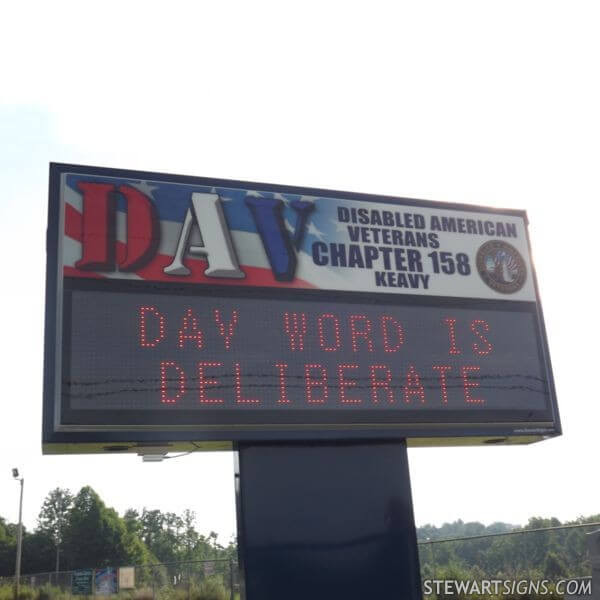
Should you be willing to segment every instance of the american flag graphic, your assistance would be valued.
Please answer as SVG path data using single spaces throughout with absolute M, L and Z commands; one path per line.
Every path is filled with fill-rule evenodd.
M 205 276 L 204 272 L 208 265 L 206 258 L 186 254 L 185 263 L 192 273 L 185 276 L 168 275 L 163 270 L 172 262 L 186 214 L 190 207 L 191 192 L 218 194 L 240 265 L 245 274 L 243 279 L 218 278 L 218 284 L 242 286 L 312 288 L 329 287 L 338 279 L 342 287 L 344 278 L 330 269 L 316 269 L 304 268 L 311 262 L 310 249 L 313 241 L 336 238 L 335 209 L 327 199 L 305 196 L 241 189 L 221 188 L 156 181 L 136 180 L 73 174 L 66 174 L 62 191 L 64 208 L 63 273 L 67 277 L 107 278 L 192 283 L 215 283 L 217 278 Z M 110 184 L 116 187 L 126 185 L 135 188 L 151 200 L 157 210 L 160 227 L 160 241 L 154 258 L 141 268 L 133 272 L 78 269 L 76 265 L 82 255 L 83 219 L 83 195 L 78 184 L 91 182 Z M 318 213 L 309 217 L 298 253 L 298 266 L 296 277 L 290 282 L 276 281 L 269 264 L 268 258 L 245 199 L 252 196 L 279 199 L 282 203 L 282 213 L 290 238 L 294 238 L 297 215 L 290 205 L 295 199 L 318 203 Z M 146 231 L 138 230 L 135 222 L 127 223 L 127 209 L 125 197 L 117 194 L 116 239 L 116 263 L 125 261 L 127 250 L 127 238 L 148 236 Z M 201 233 L 198 228 L 193 228 L 188 245 L 202 245 Z

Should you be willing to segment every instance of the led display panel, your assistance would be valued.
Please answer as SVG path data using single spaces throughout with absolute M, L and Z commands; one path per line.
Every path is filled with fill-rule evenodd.
M 59 165 L 51 166 L 45 383 L 44 450 L 50 452 L 120 450 L 155 444 L 220 448 L 239 440 L 280 440 L 408 438 L 414 444 L 527 442 L 561 433 L 542 318 L 529 252 L 524 213 L 335 192 Z

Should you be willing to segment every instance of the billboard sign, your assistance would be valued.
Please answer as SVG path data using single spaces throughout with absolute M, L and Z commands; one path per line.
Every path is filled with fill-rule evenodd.
M 118 570 L 118 590 L 135 589 L 135 567 L 120 567 Z
M 48 247 L 44 444 L 47 452 L 120 450 L 155 444 L 221 448 L 239 440 L 408 438 L 410 444 L 506 442 L 526 442 L 561 433 L 542 317 L 531 258 L 525 212 L 302 188 L 55 164 L 51 166 Z
M 110 596 L 118 593 L 118 586 L 117 569 L 114 567 L 107 567 L 94 570 L 94 593 L 98 596 Z
M 93 569 L 80 569 L 72 572 L 71 589 L 71 594 L 74 596 L 78 595 L 89 596 L 93 595 L 93 583 L 94 573 Z

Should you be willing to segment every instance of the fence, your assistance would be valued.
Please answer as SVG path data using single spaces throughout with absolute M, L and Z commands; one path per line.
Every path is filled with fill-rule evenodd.
M 230 600 L 239 600 L 240 592 L 238 565 L 235 561 L 226 559 L 207 560 L 170 563 L 138 565 L 134 566 L 134 576 L 133 587 L 118 590 L 120 596 L 128 596 L 141 600 L 203 600 L 203 598 Z M 56 596 L 59 591 L 63 597 L 72 595 L 74 575 L 79 571 L 63 571 L 22 575 L 19 583 L 22 590 L 50 587 L 48 597 Z M 14 577 L 0 577 L 0 586 L 14 586 Z M 106 589 L 101 591 L 93 586 L 91 595 L 107 595 Z M 92 580 L 96 579 L 96 574 L 100 574 L 105 569 L 94 569 Z

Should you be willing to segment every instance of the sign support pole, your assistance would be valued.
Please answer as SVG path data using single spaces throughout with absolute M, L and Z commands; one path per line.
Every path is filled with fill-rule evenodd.
M 421 599 L 420 573 L 407 458 L 406 441 L 387 442 L 301 443 L 239 443 L 236 449 L 236 491 L 240 569 L 244 579 L 246 600 L 306 600 L 363 600 L 367 598 L 386 598 Z

